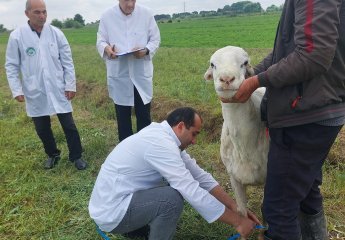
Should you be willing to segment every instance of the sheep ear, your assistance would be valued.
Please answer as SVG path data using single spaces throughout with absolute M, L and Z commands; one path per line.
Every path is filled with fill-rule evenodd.
M 245 61 L 244 64 L 243 64 L 246 70 L 245 74 L 245 78 L 246 78 L 250 77 L 254 75 L 254 70 L 248 61 Z
M 213 79 L 213 68 L 210 66 L 207 70 L 205 74 L 204 75 L 204 80 L 208 81 L 212 81 Z

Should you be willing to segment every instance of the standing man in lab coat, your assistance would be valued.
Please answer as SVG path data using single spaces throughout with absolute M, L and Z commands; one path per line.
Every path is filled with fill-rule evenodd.
M 42 142 L 48 158 L 45 163 L 45 168 L 50 169 L 54 167 L 60 158 L 60 150 L 57 148 L 51 127 L 50 116 L 56 114 L 60 122 L 66 137 L 69 150 L 69 160 L 74 163 L 75 167 L 79 170 L 85 169 L 87 165 L 82 158 L 82 150 L 80 137 L 72 116 L 72 107 L 70 101 L 74 98 L 76 90 L 76 83 L 75 72 L 70 48 L 66 38 L 60 30 L 46 23 L 47 13 L 45 2 L 42 0 L 27 0 L 25 13 L 29 20 L 26 24 L 18 28 L 12 32 L 9 38 L 6 55 L 6 62 L 5 66 L 8 80 L 13 96 L 19 102 L 26 102 L 27 115 L 32 118 L 37 133 Z
M 105 11 L 101 17 L 97 37 L 97 50 L 106 63 L 107 71 L 107 80 L 109 95 L 115 103 L 119 140 L 120 141 L 133 134 L 131 118 L 131 109 L 134 105 L 137 124 L 137 132 L 151 123 L 150 109 L 153 92 L 152 80 L 153 74 L 153 68 L 152 59 L 158 48 L 160 43 L 160 33 L 153 15 L 146 7 L 136 4 L 136 0 L 119 0 L 119 3 Z

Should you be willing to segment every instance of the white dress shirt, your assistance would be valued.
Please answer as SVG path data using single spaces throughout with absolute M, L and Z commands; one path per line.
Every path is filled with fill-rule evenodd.
M 127 210 L 134 192 L 141 190 L 157 187 L 164 185 L 163 179 L 169 183 L 171 187 L 177 190 L 190 205 L 198 211 L 206 221 L 212 222 L 218 219 L 225 211 L 225 206 L 208 192 L 219 184 L 213 177 L 198 166 L 195 160 L 190 157 L 185 151 L 180 151 L 179 146 L 181 143 L 168 123 L 165 121 L 161 123 L 153 123 L 139 132 L 119 143 L 116 147 L 109 155 L 103 164 L 97 178 L 89 203 L 89 211 L 90 215 L 102 230 L 110 232 L 121 222 Z
M 109 95 L 116 104 L 126 106 L 134 106 L 134 85 L 142 98 L 144 104 L 151 102 L 153 93 L 152 79 L 153 77 L 153 68 L 152 59 L 158 48 L 160 43 L 160 33 L 153 14 L 146 7 L 136 4 L 133 13 L 126 16 L 121 10 L 118 4 L 113 7 L 108 9 L 102 14 L 97 35 L 97 49 L 100 55 L 105 60 L 107 69 L 107 82 Z M 140 59 L 135 58 L 132 54 L 121 56 L 115 59 L 108 59 L 104 51 L 105 47 L 109 45 L 116 48 L 117 52 L 121 53 L 130 52 L 135 48 L 146 48 L 150 51 L 148 55 Z
M 70 47 L 64 34 L 57 28 L 48 24 L 45 24 L 39 38 L 37 33 L 31 29 L 29 23 L 14 30 L 10 35 L 8 42 L 6 54 L 6 62 L 5 66 L 8 80 L 12 93 L 13 97 L 24 95 L 26 104 L 27 115 L 31 117 L 35 117 L 51 115 L 58 113 L 65 113 L 73 111 L 70 101 L 65 97 L 65 91 L 76 91 L 76 83 L 75 72 Z

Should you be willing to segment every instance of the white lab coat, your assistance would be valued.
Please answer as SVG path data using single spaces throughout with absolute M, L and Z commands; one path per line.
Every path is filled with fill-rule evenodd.
M 163 177 L 170 186 L 180 192 L 184 199 L 189 202 L 192 207 L 198 211 L 205 220 L 211 223 L 219 218 L 225 212 L 225 206 L 211 194 L 209 192 L 220 184 L 208 173 L 204 171 L 188 153 L 179 149 L 181 143 L 169 124 L 165 120 L 161 123 L 153 123 L 135 134 L 127 138 L 116 146 L 116 147 L 109 155 L 103 164 L 99 173 L 89 201 L 89 212 L 91 217 L 102 230 L 109 232 L 113 230 L 122 220 L 127 211 L 134 193 L 138 191 L 154 188 L 164 185 Z
M 9 84 L 13 97 L 24 95 L 26 104 L 26 109 L 28 117 L 35 117 L 51 115 L 59 113 L 63 113 L 72 112 L 72 107 L 70 102 L 65 96 L 65 91 L 76 91 L 76 85 L 75 72 L 70 47 L 64 34 L 58 29 L 48 24 L 45 24 L 39 38 L 37 33 L 30 28 L 29 23 L 13 31 L 10 35 L 7 47 L 5 67 Z
M 152 79 L 153 75 L 153 69 L 152 58 L 158 49 L 160 42 L 160 33 L 153 15 L 148 9 L 136 3 L 135 8 L 131 15 L 124 15 L 118 4 L 113 7 L 108 9 L 102 14 L 97 35 L 97 50 L 106 63 L 107 71 L 107 80 L 109 95 L 116 104 L 126 106 L 134 106 L 134 85 L 142 98 L 144 104 L 151 102 L 153 93 Z M 108 59 L 104 51 L 106 45 L 115 46 L 119 53 L 129 52 L 135 48 L 149 48 L 150 54 L 141 59 L 137 59 L 131 54 L 125 56 L 121 56 L 116 59 Z

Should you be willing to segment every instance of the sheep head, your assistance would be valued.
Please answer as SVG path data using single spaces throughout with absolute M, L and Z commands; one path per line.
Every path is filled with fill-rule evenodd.
M 250 60 L 248 54 L 241 48 L 232 46 L 228 46 L 218 50 L 211 56 L 210 61 L 210 65 L 204 76 L 205 81 L 214 81 L 214 85 L 218 96 L 225 98 L 231 98 L 236 92 L 241 84 L 242 84 L 243 80 L 250 76 L 254 75 L 254 71 L 250 64 Z

